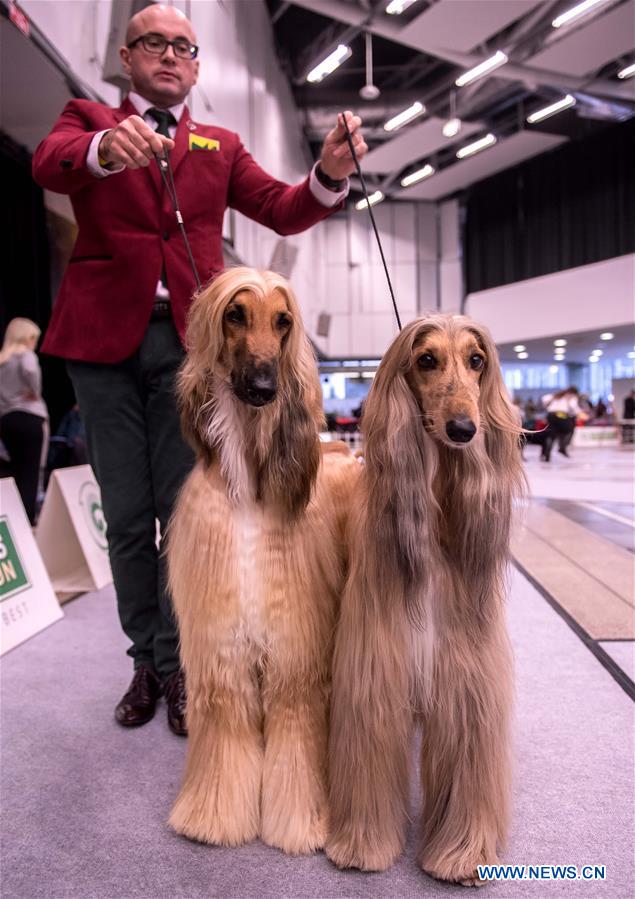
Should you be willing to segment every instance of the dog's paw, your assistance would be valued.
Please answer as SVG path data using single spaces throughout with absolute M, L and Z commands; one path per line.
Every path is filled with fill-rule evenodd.
M 483 886 L 487 882 L 480 879 L 478 873 L 478 866 L 485 865 L 494 865 L 498 863 L 498 858 L 488 858 L 484 852 L 478 853 L 462 853 L 457 851 L 434 857 L 427 856 L 425 852 L 419 857 L 419 864 L 424 872 L 435 879 L 460 884 L 466 886 Z
M 321 812 L 312 814 L 303 815 L 295 813 L 290 815 L 283 821 L 270 819 L 264 814 L 261 827 L 261 837 L 262 841 L 289 854 L 296 855 L 311 854 L 323 848 L 325 843 L 328 831 L 326 814 Z
M 401 853 L 403 845 L 400 840 L 387 838 L 371 839 L 363 835 L 355 836 L 346 830 L 342 830 L 330 836 L 326 843 L 325 852 L 330 859 L 339 869 L 355 868 L 365 871 L 383 871 L 387 869 L 394 863 Z
M 210 808 L 206 809 L 198 803 L 192 802 L 182 795 L 177 800 L 169 819 L 169 826 L 176 832 L 194 841 L 215 845 L 234 847 L 253 841 L 258 835 L 258 816 L 233 811 L 220 815 Z

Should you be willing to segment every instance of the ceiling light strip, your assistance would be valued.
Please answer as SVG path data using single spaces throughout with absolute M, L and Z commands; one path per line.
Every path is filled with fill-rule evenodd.
M 428 177 L 429 177 L 435 173 L 434 167 L 427 163 L 426 165 L 406 176 L 400 181 L 402 187 L 408 187 L 415 184 Z
M 617 76 L 620 79 L 627 79 L 635 75 L 635 63 L 634 63 L 618 71 Z
M 383 126 L 385 131 L 394 131 L 398 129 L 408 122 L 412 120 L 425 112 L 425 107 L 421 102 L 417 101 L 409 107 L 387 121 Z
M 375 192 L 369 195 L 368 200 L 368 204 L 365 198 L 357 202 L 355 205 L 356 210 L 360 211 L 365 209 L 369 206 L 372 206 L 380 202 L 384 199 L 384 194 L 380 190 L 376 190 Z
M 351 56 L 352 52 L 350 47 L 340 44 L 337 48 L 308 73 L 306 80 L 311 83 L 318 83 L 334 71 L 347 59 Z
M 470 156 L 496 144 L 497 138 L 492 133 L 488 133 L 486 136 L 458 150 L 456 154 L 457 158 L 460 159 Z
M 563 110 L 571 107 L 576 104 L 576 100 L 572 95 L 568 94 L 565 97 L 558 101 L 531 114 L 527 118 L 527 122 L 531 124 L 541 121 Z
M 399 15 L 415 3 L 418 0 L 391 0 L 391 1 L 386 8 L 386 13 L 390 15 Z
M 456 79 L 455 84 L 460 87 L 464 86 L 482 77 L 498 68 L 508 62 L 508 57 L 503 51 L 497 51 L 494 55 L 478 65 L 464 73 Z
M 608 2 L 608 0 L 583 0 L 583 1 L 555 18 L 552 22 L 552 27 L 557 28 L 561 27 L 589 13 L 594 8 L 604 3 Z

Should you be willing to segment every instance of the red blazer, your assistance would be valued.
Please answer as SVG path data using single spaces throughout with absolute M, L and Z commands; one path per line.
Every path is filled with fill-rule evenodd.
M 86 167 L 87 150 L 95 133 L 113 126 L 137 111 L 127 99 L 118 110 L 87 100 L 71 100 L 35 153 L 32 166 L 35 180 L 44 188 L 70 196 L 80 231 L 56 301 L 42 348 L 43 352 L 75 360 L 114 363 L 129 357 L 141 343 L 148 323 L 158 281 L 165 266 L 176 327 L 183 340 L 186 314 L 196 284 L 172 207 L 155 162 L 142 169 L 124 171 L 102 179 L 95 178 Z M 241 143 L 238 135 L 225 129 L 194 123 L 186 106 L 177 127 L 174 149 L 170 156 L 179 203 L 201 281 L 205 283 L 223 269 L 222 234 L 223 214 L 228 206 L 283 235 L 301 232 L 335 211 L 320 204 L 309 190 L 309 179 L 293 187 L 276 180 L 259 167 Z M 217 140 L 218 149 L 189 149 L 190 135 Z

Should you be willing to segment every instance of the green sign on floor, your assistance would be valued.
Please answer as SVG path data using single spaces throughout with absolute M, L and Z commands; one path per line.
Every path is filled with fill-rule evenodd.
M 30 586 L 29 581 L 10 530 L 8 521 L 6 516 L 1 516 L 0 521 L 0 603 L 16 593 Z

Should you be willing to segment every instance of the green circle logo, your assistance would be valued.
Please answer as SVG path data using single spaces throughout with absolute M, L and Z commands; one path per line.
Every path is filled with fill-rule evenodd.
M 107 551 L 107 544 L 106 533 L 107 527 L 102 508 L 100 494 L 96 485 L 92 482 L 85 482 L 81 487 L 79 493 L 79 501 L 88 530 L 96 544 L 103 550 Z

